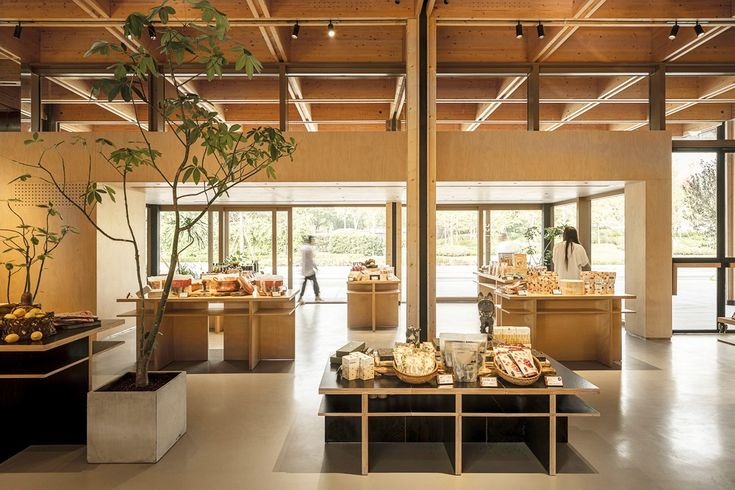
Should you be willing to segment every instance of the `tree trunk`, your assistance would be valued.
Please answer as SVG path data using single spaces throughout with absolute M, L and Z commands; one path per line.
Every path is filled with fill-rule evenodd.
M 150 358 L 146 355 L 140 355 L 136 363 L 136 386 L 141 387 L 148 386 L 149 382 L 148 372 L 147 365 Z
M 29 306 L 33 304 L 33 296 L 31 292 L 29 291 L 25 291 L 21 296 L 20 300 L 20 304 L 25 306 Z

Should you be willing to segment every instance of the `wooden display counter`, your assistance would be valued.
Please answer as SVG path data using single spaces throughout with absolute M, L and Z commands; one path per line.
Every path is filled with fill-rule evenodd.
M 209 352 L 208 340 L 210 323 L 216 320 L 224 332 L 224 360 L 247 360 L 250 369 L 254 369 L 262 359 L 294 360 L 295 356 L 295 315 L 297 291 L 290 290 L 281 297 L 260 296 L 256 295 L 176 298 L 169 298 L 160 330 L 161 334 L 151 362 L 151 370 L 161 369 L 175 361 L 207 361 Z M 142 314 L 145 309 L 145 323 L 150 326 L 159 299 L 141 299 L 130 298 L 117 301 L 135 303 L 137 309 L 119 316 L 124 317 L 135 317 L 139 324 L 143 322 Z
M 397 328 L 399 321 L 400 289 L 400 280 L 369 280 L 365 281 L 347 281 L 348 328 L 370 328 L 373 332 L 378 328 Z
M 495 294 L 499 287 L 517 282 L 515 279 L 507 280 L 491 274 L 482 272 L 473 272 L 477 277 L 476 283 L 478 284 L 478 293 L 488 294 L 489 293 Z
M 95 325 L 63 330 L 56 334 L 36 342 L 22 341 L 12 344 L 0 343 L 0 411 L 4 416 L 3 434 L 0 438 L 0 462 L 5 460 L 31 445 L 64 444 L 86 444 L 87 395 L 92 389 L 92 378 L 91 363 L 93 357 L 120 344 L 115 342 L 95 341 L 94 337 L 98 334 L 123 324 L 121 320 L 101 321 Z
M 565 361 L 596 361 L 611 367 L 622 362 L 622 315 L 635 312 L 621 308 L 623 299 L 635 299 L 634 295 L 627 294 L 617 295 L 545 295 L 531 294 L 527 296 L 511 295 L 495 291 L 496 315 L 496 326 L 529 326 L 531 331 L 531 344 L 537 349 L 557 359 Z
M 484 388 L 472 383 L 437 386 L 435 381 L 421 385 L 407 385 L 391 375 L 364 381 L 347 381 L 340 378 L 336 367 L 327 365 L 318 390 L 323 397 L 318 415 L 325 417 L 325 443 L 360 443 L 362 475 L 369 473 L 371 462 L 388 443 L 442 442 L 455 474 L 477 468 L 488 460 L 488 451 L 493 451 L 492 460 L 497 459 L 498 451 L 491 448 L 505 444 L 524 443 L 551 476 L 557 473 L 557 453 L 563 453 L 567 458 L 575 452 L 568 446 L 568 421 L 570 417 L 594 417 L 600 414 L 585 402 L 579 395 L 599 392 L 599 388 L 555 361 L 548 358 L 563 381 L 564 387 L 546 387 L 543 379 L 530 386 L 523 387 L 507 384 L 498 377 L 498 388 Z M 518 467 L 518 460 L 510 460 L 504 473 Z M 404 453 L 409 461 L 412 455 L 409 448 Z M 388 396 L 382 399 L 374 396 Z

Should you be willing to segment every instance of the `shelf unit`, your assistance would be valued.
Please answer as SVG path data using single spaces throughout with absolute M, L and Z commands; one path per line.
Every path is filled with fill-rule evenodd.
M 318 415 L 325 417 L 325 443 L 359 443 L 362 474 L 370 472 L 370 461 L 378 451 L 402 452 L 389 449 L 396 444 L 443 443 L 453 473 L 459 476 L 466 468 L 475 467 L 475 456 L 499 444 L 505 446 L 521 443 L 551 476 L 557 473 L 556 457 L 558 451 L 566 451 L 568 443 L 568 419 L 574 417 L 596 417 L 600 414 L 582 399 L 581 395 L 599 393 L 598 388 L 554 360 L 549 358 L 566 386 L 547 388 L 542 381 L 526 387 L 511 386 L 499 379 L 499 388 L 481 388 L 478 383 L 438 386 L 434 383 L 414 386 L 405 384 L 394 377 L 385 376 L 367 381 L 347 381 L 340 379 L 336 369 L 327 364 L 319 389 L 322 399 Z M 437 468 L 449 466 L 438 461 Z M 467 457 L 462 456 L 467 449 Z
M 399 323 L 400 285 L 400 280 L 372 280 L 368 281 L 347 281 L 347 289 L 348 329 L 361 329 L 370 328 L 373 332 L 380 328 L 397 328 Z

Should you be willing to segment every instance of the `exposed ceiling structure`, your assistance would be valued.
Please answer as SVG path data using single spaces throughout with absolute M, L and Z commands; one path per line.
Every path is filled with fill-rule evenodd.
M 451 73 L 441 67 L 483 63 L 602 64 L 635 65 L 665 62 L 671 64 L 714 63 L 730 67 L 721 73 L 707 75 L 684 74 L 667 76 L 666 98 L 667 128 L 679 136 L 708 129 L 735 117 L 735 0 L 447 0 L 427 1 L 437 25 L 437 126 L 440 131 L 470 131 L 526 129 L 526 80 L 524 75 L 495 73 Z M 403 65 L 405 58 L 405 20 L 416 16 L 418 0 L 211 0 L 231 18 L 233 41 L 248 48 L 265 63 L 304 63 L 316 66 L 334 63 Z M 4 0 L 0 16 L 0 93 L 0 107 L 21 110 L 19 63 L 60 64 L 105 63 L 104 57 L 83 58 L 83 54 L 94 41 L 102 39 L 128 43 L 119 26 L 128 13 L 146 10 L 158 2 L 145 0 Z M 387 119 L 405 117 L 403 77 L 396 73 L 357 77 L 326 75 L 316 70 L 288 77 L 289 121 L 291 131 L 385 131 Z M 648 77 L 632 69 L 618 73 L 542 74 L 540 84 L 541 130 L 587 129 L 634 130 L 647 127 Z M 144 109 L 94 100 L 88 96 L 91 78 L 88 74 L 47 79 L 42 89 L 43 102 L 63 130 L 134 129 L 134 118 L 147 119 Z M 228 77 L 210 82 L 194 79 L 188 88 L 211 102 L 224 121 L 250 126 L 279 124 L 279 78 L 273 75 L 254 78 Z M 179 20 L 188 21 L 193 12 L 183 0 L 173 0 Z M 291 25 L 300 20 L 299 39 L 291 39 Z M 333 21 L 337 35 L 333 38 L 326 36 L 326 23 Z M 675 20 L 681 26 L 675 39 L 668 38 Z M 18 20 L 23 28 L 20 40 L 12 36 Z M 698 21 L 705 31 L 697 37 L 693 24 Z M 516 22 L 522 21 L 522 38 L 516 37 Z M 538 38 L 538 21 L 544 23 L 544 38 Z

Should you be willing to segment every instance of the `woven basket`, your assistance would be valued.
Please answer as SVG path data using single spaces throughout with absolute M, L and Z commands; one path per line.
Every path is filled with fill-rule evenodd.
M 439 369 L 438 363 L 434 369 L 431 373 L 424 375 L 418 376 L 406 374 L 399 370 L 394 361 L 393 368 L 397 377 L 402 381 L 408 384 L 418 385 L 427 383 L 431 381 L 436 375 Z
M 15 319 L 2 319 L 2 339 L 11 334 L 17 334 L 21 340 L 28 340 L 33 332 L 40 331 L 45 338 L 56 334 L 57 332 L 53 322 L 53 314 L 49 313 L 44 318 L 33 318 L 27 319 L 23 318 Z
M 526 386 L 531 385 L 535 383 L 540 379 L 541 375 L 541 365 L 539 360 L 534 356 L 533 360 L 538 372 L 537 376 L 526 378 L 520 378 L 514 377 L 506 373 L 498 363 L 495 364 L 495 370 L 498 375 L 505 381 L 512 384 L 519 386 Z

